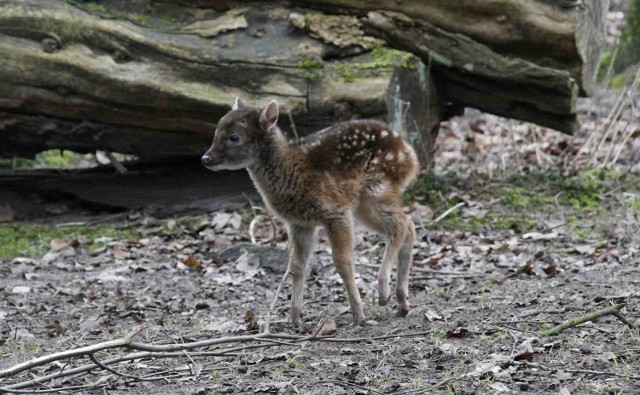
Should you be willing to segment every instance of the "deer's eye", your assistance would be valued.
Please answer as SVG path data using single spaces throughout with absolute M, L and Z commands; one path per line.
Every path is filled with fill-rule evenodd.
M 240 141 L 240 136 L 236 134 L 233 134 L 228 137 L 228 138 L 230 142 L 235 143 Z

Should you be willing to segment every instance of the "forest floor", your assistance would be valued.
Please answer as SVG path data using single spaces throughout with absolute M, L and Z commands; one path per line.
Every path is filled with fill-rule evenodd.
M 134 341 L 180 348 L 193 341 L 242 336 L 217 347 L 200 347 L 159 358 L 139 358 L 86 372 L 23 389 L 45 391 L 63 388 L 68 393 L 203 394 L 232 393 L 371 394 L 448 393 L 464 394 L 513 392 L 527 394 L 640 393 L 640 167 L 640 127 L 635 106 L 613 123 L 611 135 L 596 149 L 615 95 L 581 104 L 583 130 L 575 138 L 530 125 L 473 112 L 444 124 L 439 139 L 435 175 L 423 176 L 406 194 L 407 211 L 419 226 L 410 287 L 412 308 L 407 318 L 396 318 L 394 302 L 381 308 L 376 301 L 376 275 L 384 244 L 382 239 L 359 228 L 356 233 L 357 282 L 365 303 L 366 327 L 353 328 L 342 283 L 335 271 L 325 237 L 321 232 L 306 284 L 304 314 L 305 328 L 300 334 L 288 321 L 289 281 L 284 282 L 270 321 L 270 333 L 291 335 L 290 340 L 246 337 L 260 333 L 286 266 L 286 238 L 282 224 L 272 223 L 257 200 L 252 208 L 159 219 L 133 211 L 112 222 L 88 218 L 81 224 L 11 223 L 0 228 L 0 371 L 35 357 L 121 338 L 143 324 Z M 0 381 L 0 393 L 21 382 L 94 363 L 87 354 L 36 367 Z M 561 323 L 623 302 L 622 315 L 637 326 L 633 330 L 613 314 L 569 328 L 557 335 L 546 336 L 544 332 Z M 93 354 L 100 361 L 129 354 L 130 350 L 109 348 Z M 320 325 L 320 334 L 304 338 Z M 609 162 L 620 149 L 617 163 Z

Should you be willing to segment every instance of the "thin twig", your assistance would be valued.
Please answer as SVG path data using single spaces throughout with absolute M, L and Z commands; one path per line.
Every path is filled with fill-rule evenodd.
M 263 334 L 270 334 L 270 322 L 272 313 L 274 310 L 283 284 L 286 280 L 290 272 L 290 265 L 288 265 L 278 286 L 275 293 L 271 303 L 265 320 Z
M 432 225 L 437 223 L 444 219 L 444 218 L 457 209 L 465 205 L 467 203 L 463 202 L 461 202 L 450 208 L 444 212 L 434 220 L 430 221 L 428 225 Z
M 364 391 L 376 394 L 383 394 L 385 393 L 371 388 L 355 384 L 355 383 L 346 382 L 338 380 L 322 380 L 320 381 L 315 381 L 312 388 L 313 388 L 317 385 L 322 384 L 332 384 L 343 387 L 348 388 L 358 389 Z
M 105 155 L 114 167 L 119 174 L 126 174 L 127 172 L 127 168 L 109 151 L 104 151 Z
M 556 335 L 565 330 L 576 326 L 586 322 L 595 320 L 602 317 L 609 315 L 613 315 L 620 319 L 621 314 L 619 310 L 625 306 L 625 304 L 618 304 L 613 306 L 572 319 L 561 324 L 547 331 L 542 332 L 542 336 L 549 336 Z M 621 320 L 622 322 L 628 325 L 633 328 L 635 326 L 627 320 Z
M 111 373 L 117 376 L 143 381 L 148 381 L 148 380 L 141 377 L 127 374 L 121 373 L 107 366 L 102 363 L 95 357 L 94 353 L 90 353 L 88 356 L 98 367 Z
M 289 108 L 287 106 L 287 110 L 286 112 L 288 116 L 290 123 L 291 128 L 294 134 L 297 143 L 298 142 L 300 141 L 299 136 L 293 117 Z

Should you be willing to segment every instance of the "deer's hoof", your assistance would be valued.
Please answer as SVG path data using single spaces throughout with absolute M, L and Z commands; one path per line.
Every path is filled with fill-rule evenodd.
M 384 306 L 388 304 L 390 300 L 390 295 L 385 295 L 387 296 L 381 295 L 379 295 L 379 304 L 380 306 Z

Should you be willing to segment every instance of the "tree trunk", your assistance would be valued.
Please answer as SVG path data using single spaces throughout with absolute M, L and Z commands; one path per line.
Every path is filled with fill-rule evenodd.
M 469 106 L 504 116 L 527 120 L 572 134 L 577 128 L 575 103 L 578 92 L 590 93 L 602 35 L 599 21 L 607 1 L 588 0 L 579 6 L 570 1 L 517 0 L 479 1 L 469 6 L 461 0 L 413 1 L 351 0 L 303 1 L 311 9 L 271 2 L 198 1 L 176 3 L 106 0 L 99 3 L 74 1 L 0 0 L 0 156 L 30 155 L 49 148 L 71 149 L 83 153 L 100 149 L 132 154 L 151 159 L 200 155 L 208 145 L 218 119 L 227 112 L 236 95 L 257 106 L 274 97 L 284 104 L 283 127 L 293 134 L 305 134 L 343 119 L 388 116 L 410 136 L 419 134 L 424 163 L 431 162 L 434 127 L 451 112 L 445 109 Z M 405 57 L 399 73 L 427 72 L 423 101 L 407 81 L 390 85 L 395 91 L 387 93 L 396 54 L 388 50 L 371 50 L 384 44 L 418 54 L 424 65 Z M 401 120 L 393 110 L 400 100 L 412 104 Z

